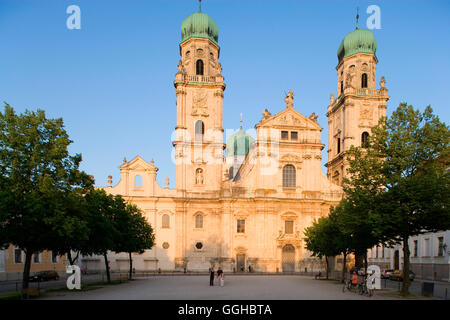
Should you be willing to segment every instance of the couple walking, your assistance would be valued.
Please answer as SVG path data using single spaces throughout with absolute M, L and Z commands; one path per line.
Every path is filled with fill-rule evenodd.
M 223 270 L 219 267 L 217 271 L 217 276 L 219 283 L 219 284 L 222 288 L 224 285 L 224 275 Z M 214 284 L 214 278 L 215 274 L 214 267 L 212 267 L 209 269 L 210 277 L 210 286 L 213 286 Z

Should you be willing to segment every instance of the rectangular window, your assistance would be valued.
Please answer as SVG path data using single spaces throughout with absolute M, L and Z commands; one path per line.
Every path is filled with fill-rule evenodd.
M 385 256 L 385 248 L 383 244 L 381 248 L 382 252 L 382 258 L 386 257 Z
M 417 257 L 417 246 L 418 248 L 417 244 L 417 240 L 414 240 L 414 250 L 413 257 Z
M 444 252 L 443 245 L 443 239 L 444 241 L 443 237 L 438 237 L 438 256 L 443 256 Z
M 33 263 L 40 263 L 40 255 L 39 253 L 35 253 L 34 255 L 33 253 Z
M 245 220 L 237 220 L 237 233 L 245 233 Z
M 292 221 L 285 221 L 285 233 L 287 234 L 291 234 L 295 233 L 293 231 L 294 222 Z
M 52 261 L 53 265 L 54 264 L 58 263 L 58 257 L 56 253 L 57 252 L 52 251 L 52 257 L 51 255 Z
M 287 140 L 289 137 L 289 132 L 287 131 L 281 131 L 281 139 L 283 140 Z
M 379 247 L 378 244 L 375 248 L 376 252 L 375 251 L 376 255 L 376 258 L 380 257 L 379 256 L 379 249 L 378 251 Z
M 430 243 L 429 239 L 425 239 L 424 242 L 424 251 L 423 256 L 427 257 L 430 256 L 429 247 L 429 241 Z
M 341 151 L 341 143 L 340 138 L 337 138 L 337 153 L 339 154 Z
M 14 251 L 14 263 L 22 263 L 22 250 L 18 248 L 15 248 Z
M 291 140 L 297 140 L 298 138 L 298 133 L 294 131 L 292 131 L 291 134 Z

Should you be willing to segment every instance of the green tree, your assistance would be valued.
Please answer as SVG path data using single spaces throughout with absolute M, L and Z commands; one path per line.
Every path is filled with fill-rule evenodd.
M 52 249 L 56 237 L 55 231 L 63 236 L 64 230 L 71 230 L 69 221 L 62 218 L 66 211 L 65 201 L 75 187 L 85 188 L 86 174 L 79 171 L 79 165 L 82 159 L 80 154 L 69 156 L 68 147 L 71 142 L 65 129 L 61 118 L 55 119 L 47 119 L 43 110 L 29 111 L 19 115 L 9 105 L 5 104 L 4 112 L 0 115 L 0 242 L 16 245 L 25 252 L 25 260 L 23 276 L 23 289 L 28 288 L 32 254 L 48 249 Z
M 129 279 L 132 279 L 133 262 L 131 253 L 136 252 L 140 254 L 144 253 L 146 249 L 151 249 L 153 246 L 155 237 L 151 226 L 143 215 L 140 209 L 135 205 L 129 204 L 125 206 L 125 210 L 121 210 L 116 218 L 116 224 L 118 232 L 118 237 L 114 251 L 119 252 L 127 252 L 129 256 Z
M 325 257 L 326 265 L 326 277 L 328 280 L 329 274 L 329 264 L 328 257 L 333 257 L 342 253 L 347 253 L 347 249 L 340 246 L 345 246 L 345 244 L 338 227 L 334 210 L 332 209 L 329 217 L 321 217 L 313 222 L 312 226 L 306 228 L 304 232 L 305 236 L 305 248 L 311 252 L 313 256 L 320 258 Z
M 348 218 L 350 205 L 344 197 L 336 207 L 330 207 L 330 213 L 328 217 L 336 227 L 333 240 L 337 251 L 343 255 L 343 263 L 341 277 L 341 282 L 345 282 L 345 278 L 347 263 L 347 258 L 349 254 L 357 252 L 359 248 L 356 239 L 355 235 L 352 230 L 349 232 L 348 223 Z
M 74 190 L 66 196 L 64 203 L 65 207 L 64 214 L 62 214 L 57 217 L 60 221 L 55 221 L 55 225 L 61 226 L 54 231 L 55 239 L 51 248 L 51 250 L 61 256 L 66 254 L 70 264 L 73 265 L 77 259 L 80 251 L 86 244 L 89 239 L 90 230 L 88 223 L 88 214 L 87 203 L 84 195 L 91 190 L 92 181 L 88 180 L 87 185 L 90 187 L 82 188 L 74 188 Z M 75 257 L 72 256 L 72 252 L 77 252 Z M 85 177 L 87 179 L 91 178 Z
M 407 276 L 403 277 L 402 294 L 407 295 L 409 291 L 409 260 L 410 252 L 408 242 L 409 236 L 450 228 L 449 192 L 450 186 L 448 169 L 450 150 L 450 132 L 448 126 L 440 121 L 429 106 L 423 113 L 402 102 L 389 119 L 382 119 L 377 127 L 372 128 L 372 134 L 365 148 L 352 147 L 349 153 L 349 158 L 351 178 L 345 190 L 348 198 L 352 200 L 356 208 L 364 212 L 373 227 L 371 236 L 382 242 L 403 244 L 403 272 Z
M 115 242 L 119 237 L 115 221 L 118 211 L 123 210 L 122 206 L 123 202 L 120 196 L 107 195 L 105 191 L 101 189 L 93 189 L 85 195 L 87 211 L 87 225 L 89 229 L 89 236 L 88 240 L 84 241 L 80 247 L 80 252 L 84 255 L 101 255 L 104 259 L 106 273 L 108 282 L 111 282 L 109 262 L 107 255 L 108 251 L 114 250 L 115 246 Z

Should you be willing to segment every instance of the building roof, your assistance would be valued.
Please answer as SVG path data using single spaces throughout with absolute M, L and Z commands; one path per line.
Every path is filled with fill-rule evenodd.
M 355 30 L 347 34 L 340 44 L 338 48 L 337 55 L 340 62 L 343 58 L 348 57 L 357 53 L 368 53 L 375 54 L 377 49 L 377 44 L 374 36 L 371 30 L 363 29 L 359 29 L 357 26 Z
M 201 7 L 199 7 L 199 12 L 194 13 L 187 17 L 183 22 L 181 26 L 182 43 L 191 38 L 192 37 L 209 39 L 218 45 L 218 41 L 219 29 L 215 21 L 206 14 L 201 12 Z
M 232 135 L 228 140 L 226 146 L 226 156 L 244 155 L 245 157 L 249 151 L 251 145 L 254 141 L 254 139 L 243 131 L 241 126 L 239 131 Z

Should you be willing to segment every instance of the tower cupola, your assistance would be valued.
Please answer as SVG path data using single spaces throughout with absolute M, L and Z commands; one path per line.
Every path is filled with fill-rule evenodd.
M 219 30 L 217 25 L 215 21 L 206 14 L 201 12 L 201 6 L 199 6 L 199 11 L 188 16 L 183 22 L 181 26 L 182 43 L 192 37 L 203 38 L 209 39 L 218 45 L 218 40 Z
M 375 54 L 377 49 L 377 44 L 374 36 L 371 30 L 363 29 L 359 29 L 357 26 L 354 31 L 347 34 L 340 44 L 338 48 L 337 55 L 340 62 L 344 58 L 351 56 L 357 53 L 368 53 Z

